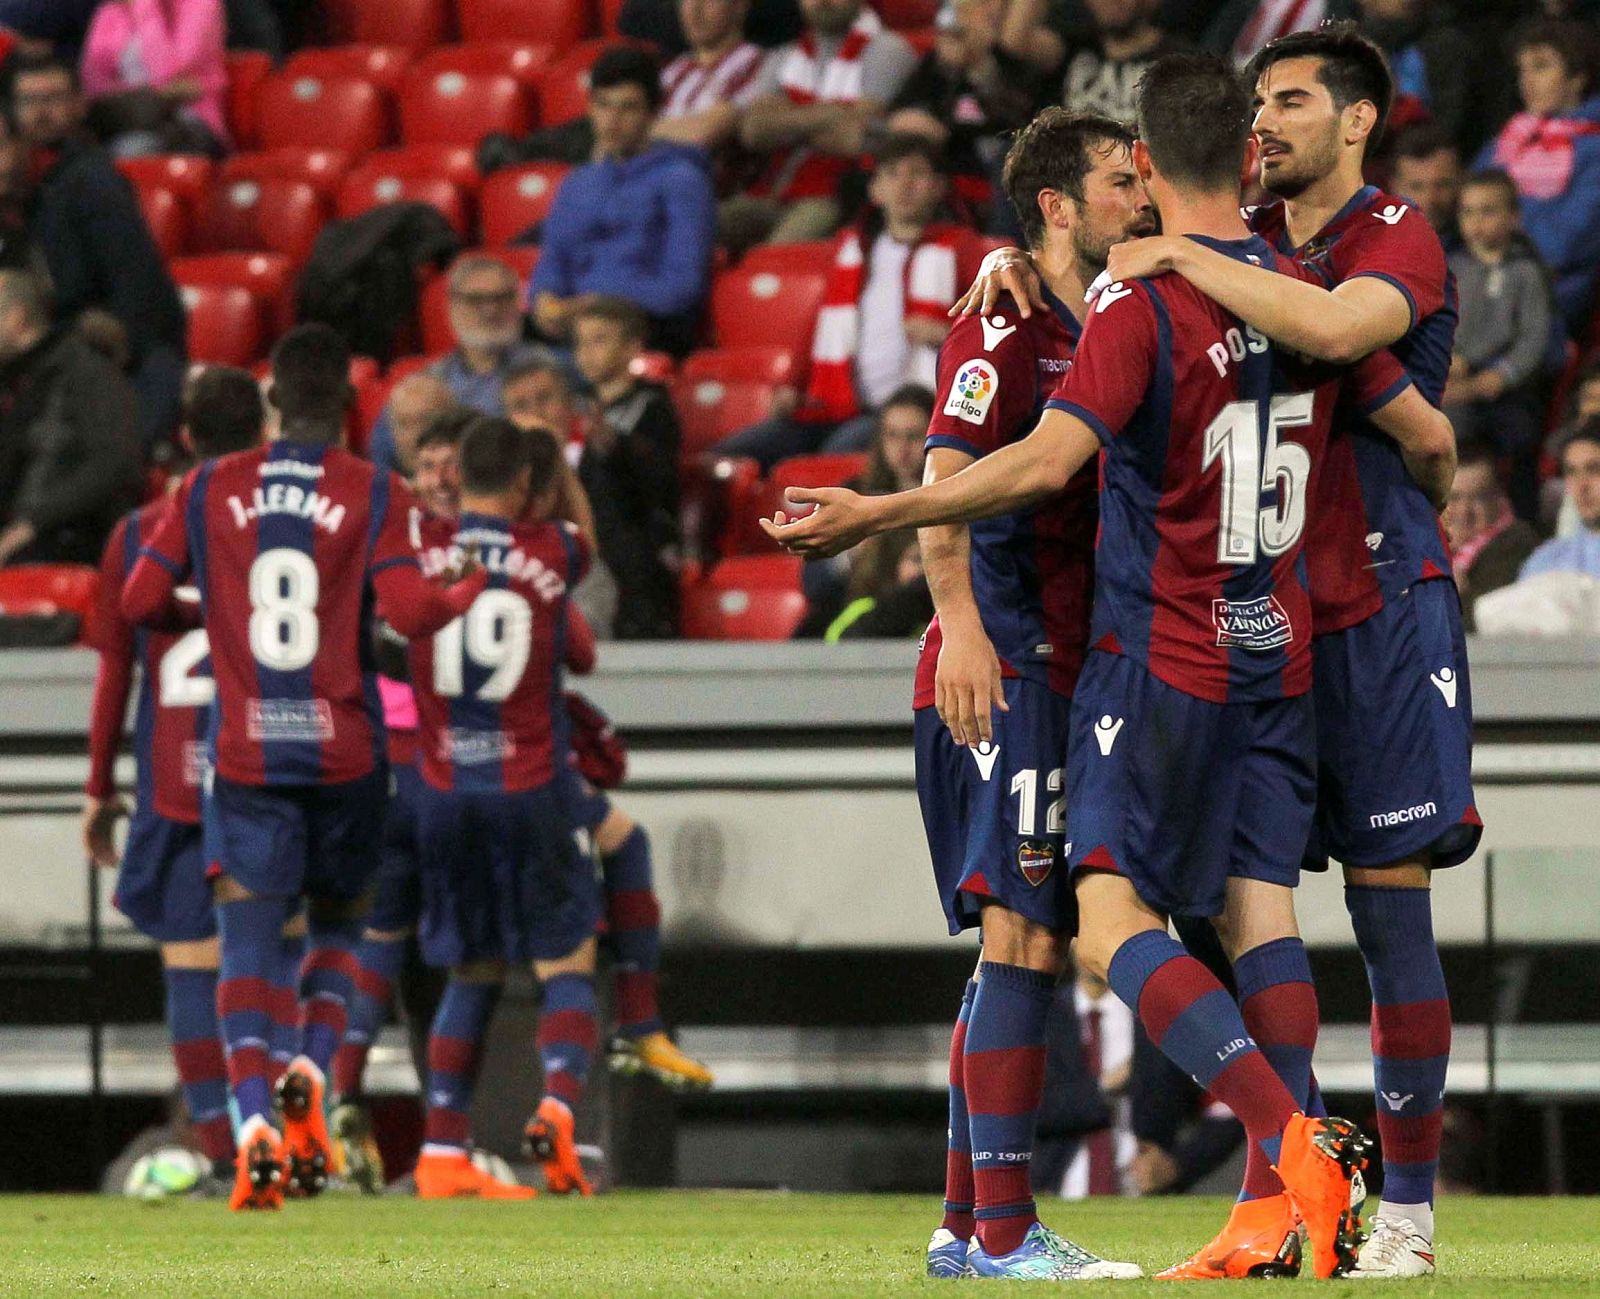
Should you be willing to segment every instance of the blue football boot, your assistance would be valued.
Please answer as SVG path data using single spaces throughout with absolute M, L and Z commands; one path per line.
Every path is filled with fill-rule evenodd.
M 1021 1280 L 1060 1281 L 1139 1278 L 1145 1274 L 1137 1265 L 1101 1259 L 1055 1233 L 1036 1221 L 1017 1248 L 1006 1254 L 991 1257 L 974 1238 L 967 1260 L 970 1274 L 980 1277 Z
M 928 1246 L 926 1272 L 929 1277 L 949 1279 L 964 1277 L 968 1274 L 967 1261 L 969 1242 L 942 1227 L 934 1232 Z

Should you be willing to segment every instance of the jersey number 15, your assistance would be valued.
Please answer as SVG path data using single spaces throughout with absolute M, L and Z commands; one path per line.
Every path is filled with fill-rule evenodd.
M 1202 474 L 1220 459 L 1222 466 L 1222 485 L 1216 559 L 1221 564 L 1243 566 L 1254 564 L 1260 552 L 1273 557 L 1286 553 L 1299 541 L 1306 521 L 1307 490 L 1312 467 L 1310 452 L 1298 443 L 1278 441 L 1281 429 L 1310 426 L 1314 417 L 1314 394 L 1299 393 L 1271 397 L 1263 421 L 1260 401 L 1233 401 L 1224 406 L 1206 429 L 1202 446 Z M 1276 504 L 1263 507 L 1261 494 L 1276 487 Z M 1264 421 L 1266 433 L 1263 447 L 1261 431 Z

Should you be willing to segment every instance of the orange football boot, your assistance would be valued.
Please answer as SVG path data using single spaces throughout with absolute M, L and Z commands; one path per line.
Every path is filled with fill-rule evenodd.
M 277 1086 L 277 1100 L 283 1123 L 283 1141 L 288 1162 L 285 1192 L 292 1197 L 310 1197 L 321 1193 L 327 1186 L 330 1173 L 338 1172 L 334 1145 L 329 1134 L 325 1111 L 325 1083 L 321 1070 L 305 1056 L 291 1061 Z
M 1157 1274 L 1156 1280 L 1215 1280 L 1249 1278 L 1296 1278 L 1300 1273 L 1302 1250 L 1295 1212 L 1287 1194 L 1234 1203 L 1227 1225 L 1211 1242 L 1186 1261 Z
M 473 1163 L 467 1151 L 450 1153 L 429 1153 L 425 1151 L 419 1156 L 415 1170 L 416 1191 L 419 1199 L 471 1198 L 505 1200 L 527 1200 L 537 1197 L 536 1189 L 513 1182 L 502 1181 Z
M 586 1197 L 594 1193 L 583 1171 L 574 1139 L 575 1122 L 571 1109 L 560 1100 L 548 1096 L 543 1099 L 524 1131 L 524 1145 L 529 1157 L 542 1165 L 548 1191 L 557 1194 L 566 1194 L 575 1191 Z
M 241 1132 L 237 1148 L 235 1181 L 229 1204 L 231 1211 L 282 1209 L 284 1194 L 285 1153 L 282 1140 L 275 1128 L 263 1118 L 257 1117 L 246 1123 Z
M 1338 1118 L 1311 1118 L 1299 1113 L 1290 1119 L 1283 1134 L 1278 1163 L 1274 1165 L 1296 1210 L 1305 1225 L 1311 1249 L 1314 1275 L 1320 1279 L 1345 1274 L 1356 1265 L 1361 1239 L 1359 1212 L 1351 1188 L 1367 1168 L 1371 1142 L 1352 1121 Z

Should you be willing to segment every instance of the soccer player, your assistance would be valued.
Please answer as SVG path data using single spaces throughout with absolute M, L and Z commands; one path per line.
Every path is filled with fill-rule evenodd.
M 420 724 L 422 785 L 417 810 L 423 899 L 420 933 L 424 959 L 451 972 L 430 1036 L 426 1140 L 415 1172 L 421 1197 L 529 1198 L 531 1189 L 496 1180 L 470 1160 L 469 1112 L 483 1040 L 509 966 L 531 964 L 545 991 L 537 1039 L 547 1091 L 528 1127 L 527 1141 L 553 1191 L 592 1193 L 577 1157 L 572 1121 L 596 1043 L 594 968 L 599 899 L 592 867 L 581 857 L 555 779 L 566 752 L 559 713 L 569 590 L 580 580 L 593 552 L 593 532 L 553 518 L 590 520 L 575 474 L 564 463 L 554 436 L 486 417 L 470 425 L 460 447 L 461 513 L 456 521 L 430 520 L 424 525 L 426 567 L 443 569 L 462 549 L 479 549 L 489 584 L 463 616 L 432 637 L 413 638 L 408 653 Z
M 371 661 L 370 617 L 373 605 L 402 634 L 425 635 L 457 617 L 483 587 L 483 573 L 474 572 L 447 588 L 422 578 L 413 544 L 420 517 L 404 484 L 338 446 L 351 399 L 348 345 L 325 325 L 302 325 L 287 333 L 274 350 L 268 400 L 278 414 L 271 443 L 200 466 L 186 477 L 169 512 L 145 542 L 122 594 L 123 615 L 135 623 L 157 617 L 192 571 L 217 681 L 209 734 L 213 769 L 203 811 L 206 861 L 213 878 L 222 951 L 218 1004 L 239 1126 L 233 1208 L 279 1208 L 286 1189 L 312 1195 L 325 1186 L 331 1148 L 323 1111 L 325 1073 L 343 1032 L 364 893 L 377 867 L 387 780 Z M 275 1129 L 266 1045 L 273 989 L 282 985 L 281 932 L 294 904 L 305 898 L 309 941 L 301 977 L 301 1050 L 275 1088 L 285 1130 Z
M 1309 602 L 1302 551 L 1309 483 L 1324 451 L 1339 383 L 1299 368 L 1182 279 L 1114 282 L 1100 292 L 1073 363 L 1035 432 L 946 480 L 895 496 L 865 499 L 842 489 L 791 489 L 789 500 L 818 505 L 810 518 L 764 525 L 793 549 L 828 553 L 875 530 L 988 516 L 1058 491 L 1104 445 L 1092 645 L 1072 703 L 1066 834 L 1081 914 L 1078 959 L 1139 1014 L 1153 1042 L 1233 1110 L 1279 1175 L 1308 1232 L 1319 1277 L 1353 1267 L 1358 1224 L 1350 1192 L 1367 1140 L 1349 1121 L 1306 1116 L 1309 1070 L 1276 1072 L 1222 985 L 1167 932 L 1169 915 L 1218 916 L 1239 957 L 1296 934 L 1292 893 L 1313 814 L 1315 781 Z M 1154 65 L 1141 84 L 1135 164 L 1169 228 L 1244 264 L 1279 265 L 1271 246 L 1249 234 L 1237 209 L 1237 185 L 1250 151 L 1249 100 L 1228 65 L 1207 56 L 1172 56 Z M 1445 454 L 1452 432 L 1386 352 L 1361 365 L 1348 393 L 1405 444 L 1430 457 Z M 1270 1025 L 1272 1045 L 1315 1038 L 1316 1007 L 1308 985 Z M 1297 981 L 1275 968 L 1264 973 L 1264 990 Z
M 125 516 L 111 533 L 101 561 L 99 594 L 90 634 L 100 657 L 90 724 L 90 768 L 83 819 L 84 844 L 92 861 L 105 868 L 119 865 L 111 829 L 127 808 L 117 789 L 114 768 L 136 664 L 140 675 L 133 747 L 136 764 L 135 806 L 114 894 L 115 906 L 160 947 L 168 1025 L 177 1073 L 196 1138 L 218 1177 L 229 1176 L 235 1149 L 227 1105 L 227 1075 L 215 1008 L 219 958 L 214 907 L 202 852 L 200 812 L 208 708 L 213 696 L 205 631 L 186 623 L 177 610 L 162 628 L 135 627 L 121 616 L 120 594 L 142 544 L 172 505 L 166 497 Z M 185 395 L 180 440 L 193 455 L 205 460 L 254 447 L 261 439 L 263 416 L 259 388 L 249 372 L 209 366 L 191 382 Z
M 952 525 L 924 529 L 919 539 L 937 612 L 922 645 L 914 697 L 919 798 L 949 932 L 981 927 L 981 961 L 967 987 L 952 1040 L 945 1217 L 928 1245 L 928 1274 L 1070 1279 L 1143 1275 L 1135 1265 L 1101 1260 L 1039 1224 L 1029 1181 L 1035 1120 L 1042 1096 L 1046 1019 L 1077 922 L 1071 882 L 1062 860 L 1061 794 L 1071 694 L 1087 648 L 1096 512 L 1094 472 L 1085 467 L 1059 496 L 971 527 Z M 957 321 L 939 354 L 938 391 L 944 395 L 929 424 L 925 475 L 935 483 L 1031 431 L 1055 382 L 1071 365 L 1088 285 L 1100 272 L 1113 242 L 1154 229 L 1153 208 L 1131 162 L 1132 133 L 1111 119 L 1052 108 L 1020 132 L 1005 161 L 1005 185 L 1049 284 L 1049 309 L 1023 321 L 1006 301 L 988 316 Z

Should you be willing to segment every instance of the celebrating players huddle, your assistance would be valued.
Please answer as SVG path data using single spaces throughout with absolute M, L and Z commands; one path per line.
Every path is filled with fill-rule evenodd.
M 123 521 L 106 550 L 85 838 L 97 861 L 117 862 L 109 830 L 121 810 L 111 770 L 135 660 L 142 672 L 137 718 L 138 801 L 117 888 L 117 905 L 162 947 L 170 1027 L 184 1095 L 205 1154 L 232 1175 L 231 1207 L 277 1209 L 286 1195 L 313 1196 L 341 1173 L 374 1189 L 382 1177 L 358 1107 L 367 1049 L 384 1016 L 405 939 L 416 929 L 424 959 L 451 972 L 430 1033 L 425 1145 L 415 1175 L 421 1197 L 531 1198 L 535 1193 L 472 1159 L 468 1117 L 484 1036 L 508 968 L 531 965 L 545 996 L 537 1035 L 546 1092 L 525 1134 L 550 1190 L 591 1194 L 575 1141 L 574 1116 L 596 1047 L 596 929 L 606 920 L 617 956 L 618 1024 L 612 1062 L 677 1084 L 708 1085 L 711 1076 L 665 1038 L 655 1000 L 658 914 L 645 835 L 579 772 L 574 721 L 596 742 L 583 771 L 601 783 L 618 762 L 603 715 L 562 689 L 565 668 L 591 669 L 595 640 L 568 599 L 594 551 L 592 512 L 553 434 L 500 419 L 443 417 L 415 452 L 428 515 L 403 482 L 340 447 L 350 397 L 348 345 L 325 326 L 300 326 L 277 345 L 267 397 L 277 426 L 263 445 L 261 395 L 249 374 L 216 368 L 198 375 L 187 396 L 186 437 L 200 462 L 174 494 Z M 380 693 L 374 619 L 404 648 Z M 328 1122 L 330 1080 L 347 1103 L 335 1111 L 336 1144 Z M 605 890 L 586 851 L 597 847 Z
M 790 489 L 788 500 L 811 513 L 763 521 L 768 532 L 797 554 L 833 554 L 876 532 L 918 526 L 938 615 L 924 642 L 916 696 L 918 790 L 950 932 L 979 925 L 982 949 L 952 1037 L 946 1213 L 927 1250 L 930 1275 L 1058 1279 L 1140 1276 L 1137 1266 L 1102 1260 L 1039 1223 L 1027 1175 L 1042 1086 L 1046 1012 L 1074 937 L 1077 961 L 1116 990 L 1160 1049 L 1240 1118 L 1249 1140 L 1245 1187 L 1216 1239 L 1161 1275 L 1175 1280 L 1299 1274 L 1305 1234 L 1316 1276 L 1407 1277 L 1434 1271 L 1433 1200 L 1451 1016 L 1431 926 L 1430 873 L 1470 857 L 1482 832 L 1470 784 L 1470 695 L 1459 607 L 1438 515 L 1454 471 L 1454 433 L 1438 410 L 1455 324 L 1454 292 L 1438 237 L 1407 201 L 1362 183 L 1362 159 L 1389 111 L 1394 81 L 1380 51 L 1345 24 L 1269 43 L 1241 80 L 1219 59 L 1177 55 L 1157 61 L 1140 84 L 1137 140 L 1110 120 L 1048 109 L 1017 136 L 1003 174 L 1030 251 L 995 254 L 946 342 L 922 488 L 870 499 L 843 489 Z M 1351 1121 L 1326 1117 L 1311 1066 L 1319 1012 L 1292 899 L 1301 869 L 1326 870 L 1330 856 L 1344 864 L 1347 908 L 1369 973 L 1383 1195 L 1368 1237 L 1360 1229 L 1369 1140 Z M 1227 958 L 1205 963 L 1169 933 L 1169 920 L 1203 954 L 1202 927 L 1213 925 Z M 1240 213 L 1240 182 L 1259 166 L 1261 186 L 1281 201 Z

